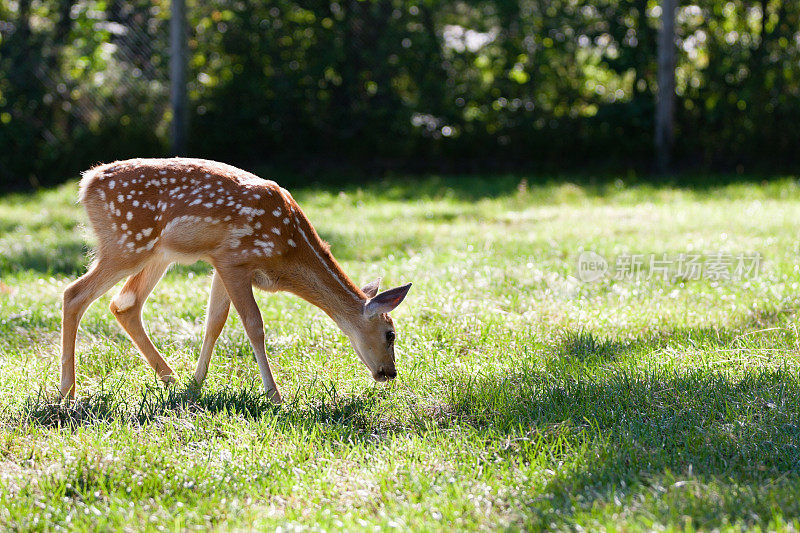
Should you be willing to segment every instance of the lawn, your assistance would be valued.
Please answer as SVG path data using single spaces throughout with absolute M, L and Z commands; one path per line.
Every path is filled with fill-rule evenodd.
M 457 178 L 392 179 L 367 186 L 292 188 L 292 192 L 353 279 L 363 283 L 383 275 L 385 287 L 412 281 L 415 286 L 394 314 L 398 339 L 398 380 L 375 385 L 344 337 L 321 311 L 290 295 L 257 294 L 265 320 L 267 349 L 286 404 L 274 409 L 261 395 L 257 365 L 238 318 L 232 314 L 218 344 L 204 389 L 198 394 L 188 383 L 200 346 L 211 269 L 201 264 L 171 269 L 145 306 L 145 324 L 183 381 L 164 389 L 107 310 L 112 291 L 88 309 L 78 337 L 76 404 L 57 404 L 61 291 L 85 269 L 90 243 L 74 182 L 52 191 L 0 197 L 0 525 L 3 529 L 46 530 L 146 529 L 419 530 L 624 530 L 745 529 L 796 530 L 800 528 L 800 182 L 793 178 L 693 187 L 628 185 L 620 181 L 559 183 L 505 176 L 489 179 Z M 608 272 L 593 282 L 583 281 L 578 259 L 591 251 L 608 261 Z

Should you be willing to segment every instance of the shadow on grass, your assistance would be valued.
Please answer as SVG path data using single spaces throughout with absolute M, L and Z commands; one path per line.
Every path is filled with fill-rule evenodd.
M 5 252 L 0 258 L 0 275 L 6 275 L 26 271 L 52 275 L 67 275 L 77 277 L 85 274 L 91 261 L 92 254 L 86 244 L 80 241 L 65 241 L 52 248 L 33 246 Z M 212 267 L 203 261 L 199 261 L 191 265 L 174 265 L 170 270 L 175 273 L 185 275 L 189 273 L 207 275 L 212 271 Z
M 382 392 L 372 389 L 358 396 L 340 396 L 334 386 L 322 384 L 324 394 L 304 401 L 297 395 L 279 407 L 272 404 L 261 390 L 259 385 L 236 389 L 226 388 L 218 391 L 202 392 L 192 385 L 172 387 L 148 386 L 140 397 L 126 399 L 109 392 L 102 392 L 70 402 L 58 402 L 42 394 L 29 398 L 20 411 L 13 418 L 44 427 L 74 429 L 79 427 L 118 421 L 135 425 L 158 423 L 165 417 L 197 414 L 201 413 L 238 415 L 248 420 L 256 420 L 264 416 L 275 416 L 279 422 L 302 427 L 310 427 L 322 425 L 335 426 L 346 429 L 349 435 L 367 438 L 373 434 L 376 423 L 370 415 Z
M 655 511 L 656 523 L 677 524 L 690 515 L 696 527 L 715 529 L 733 523 L 769 528 L 769 520 L 778 515 L 789 520 L 800 520 L 800 501 L 795 496 L 800 485 L 800 376 L 777 360 L 770 366 L 732 372 L 711 364 L 689 369 L 665 365 L 632 368 L 618 362 L 623 359 L 673 344 L 745 354 L 761 345 L 786 346 L 782 354 L 791 354 L 796 338 L 790 328 L 773 328 L 795 312 L 779 311 L 752 316 L 733 329 L 701 328 L 676 329 L 631 340 L 599 339 L 586 331 L 566 332 L 543 368 L 522 360 L 510 374 L 486 376 L 452 375 L 447 383 L 449 412 L 440 424 L 467 425 L 493 434 L 506 443 L 497 454 L 524 464 L 546 457 L 546 467 L 556 472 L 544 488 L 545 499 L 532 500 L 526 513 L 527 527 L 551 529 L 554 524 L 569 524 L 577 513 L 589 514 L 606 505 L 624 513 L 626 505 Z M 776 336 L 759 344 L 752 340 L 756 332 Z
M 87 246 L 81 241 L 74 240 L 61 242 L 53 247 L 45 247 L 38 244 L 22 248 L 5 251 L 0 258 L 0 275 L 5 275 L 23 271 L 32 271 L 45 274 L 66 275 L 72 275 L 83 274 L 86 270 L 89 262 Z
M 478 381 L 462 387 L 463 395 L 454 405 L 454 413 L 503 434 L 515 435 L 524 443 L 505 452 L 519 462 L 546 453 L 549 467 L 557 472 L 543 490 L 550 498 L 545 505 L 531 505 L 529 518 L 542 527 L 554 520 L 567 522 L 577 512 L 590 513 L 593 505 L 614 505 L 616 501 L 646 497 L 660 501 L 662 486 L 677 487 L 684 483 L 708 485 L 686 498 L 675 497 L 672 505 L 660 509 L 658 520 L 669 522 L 680 505 L 691 515 L 702 510 L 702 527 L 714 528 L 722 526 L 729 520 L 762 525 L 773 516 L 771 507 L 777 503 L 783 510 L 783 517 L 800 518 L 800 508 L 794 495 L 800 482 L 800 383 L 796 374 L 785 370 L 766 370 L 735 378 L 722 371 L 698 370 L 679 373 L 668 371 L 635 375 L 623 371 L 594 381 L 562 379 L 554 384 L 551 377 L 535 373 L 507 378 L 508 382 Z M 736 493 L 748 495 L 750 502 L 737 501 Z M 776 491 L 782 483 L 790 485 L 790 491 Z
M 266 178 L 275 179 L 285 187 L 292 189 L 296 197 L 302 197 L 305 191 L 324 191 L 332 193 L 362 191 L 368 194 L 395 200 L 414 200 L 440 198 L 449 198 L 466 201 L 496 198 L 517 194 L 527 188 L 536 194 L 565 185 L 576 185 L 589 197 L 604 197 L 618 193 L 622 181 L 626 187 L 635 186 L 651 189 L 671 188 L 692 191 L 702 196 L 713 196 L 720 190 L 732 185 L 762 184 L 786 179 L 785 175 L 766 176 L 762 174 L 686 173 L 667 176 L 637 175 L 608 172 L 592 173 L 525 172 L 460 174 L 395 175 L 377 178 L 373 176 L 325 174 L 301 176 L 283 173 L 275 178 L 270 170 L 262 169 L 256 173 Z
M 784 307 L 758 310 L 724 327 L 710 326 L 706 327 L 657 329 L 638 337 L 630 339 L 605 338 L 585 329 L 562 331 L 557 342 L 551 349 L 547 361 L 547 368 L 555 372 L 572 367 L 577 363 L 590 367 L 621 360 L 629 356 L 659 350 L 664 350 L 676 345 L 689 345 L 698 349 L 716 351 L 731 351 L 747 349 L 755 334 L 766 333 L 771 334 L 770 341 L 794 345 L 798 340 L 794 329 L 786 326 L 798 315 L 797 307 Z

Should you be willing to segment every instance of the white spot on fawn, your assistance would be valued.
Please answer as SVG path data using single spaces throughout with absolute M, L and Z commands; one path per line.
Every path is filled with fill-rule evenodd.
M 236 238 L 240 238 L 246 235 L 253 235 L 253 228 L 248 225 L 244 225 L 244 226 L 231 229 L 231 236 Z
M 128 211 L 126 215 L 127 220 L 130 221 L 132 220 L 133 216 L 132 212 Z
M 287 241 L 290 246 L 295 247 L 296 247 L 296 244 L 291 238 Z
M 144 228 L 146 229 L 142 229 L 141 233 L 146 237 L 147 237 L 152 233 L 153 229 L 154 228 Z
M 113 190 L 116 184 L 114 179 L 109 182 L 109 189 Z
M 135 294 L 131 292 L 122 292 L 115 297 L 113 301 L 118 311 L 124 311 L 130 308 L 134 305 L 135 301 Z M 128 244 L 132 247 L 132 243 Z
M 244 236 L 253 234 L 253 228 L 248 225 L 245 225 L 241 227 L 235 227 L 231 229 L 230 234 L 230 238 L 229 243 L 232 248 L 237 248 L 241 245 L 240 239 Z

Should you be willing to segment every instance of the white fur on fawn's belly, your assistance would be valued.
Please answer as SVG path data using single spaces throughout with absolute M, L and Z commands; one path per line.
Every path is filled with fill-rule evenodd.
M 207 260 L 211 250 L 215 249 L 227 235 L 227 229 L 219 220 L 189 215 L 184 215 L 169 222 L 161 232 L 160 251 L 166 260 L 171 263 L 192 264 L 199 260 Z
M 164 247 L 162 250 L 162 254 L 165 260 L 170 263 L 176 263 L 184 265 L 191 265 L 200 260 L 208 260 L 207 254 L 193 253 L 188 253 Z
M 131 292 L 123 292 L 115 296 L 112 301 L 115 305 L 118 311 L 124 311 L 128 309 L 134 305 L 135 301 L 135 294 Z

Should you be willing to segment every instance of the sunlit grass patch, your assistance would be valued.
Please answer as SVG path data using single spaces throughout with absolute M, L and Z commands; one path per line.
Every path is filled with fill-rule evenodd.
M 208 529 L 293 528 L 365 530 L 375 526 L 425 530 L 460 529 L 792 529 L 800 526 L 800 336 L 797 323 L 800 304 L 800 191 L 794 178 L 762 185 L 640 186 L 577 179 L 571 185 L 503 175 L 497 179 L 435 178 L 420 181 L 390 180 L 363 187 L 293 189 L 293 193 L 358 284 L 383 276 L 385 285 L 415 282 L 407 300 L 393 314 L 398 328 L 398 379 L 389 385 L 375 384 L 339 330 L 322 312 L 289 295 L 256 294 L 265 320 L 267 351 L 286 404 L 273 408 L 262 395 L 257 367 L 239 319 L 233 312 L 219 341 L 204 389 L 198 392 L 189 381 L 201 342 L 210 277 L 209 266 L 175 267 L 168 272 L 145 306 L 144 321 L 156 344 L 179 373 L 179 384 L 163 388 L 107 310 L 112 291 L 88 309 L 78 337 L 78 400 L 69 405 L 56 402 L 61 291 L 86 268 L 87 241 L 74 183 L 53 191 L 0 199 L 0 320 L 0 482 L 0 526 L 13 529 Z M 691 253 L 759 254 L 763 261 L 755 274 L 727 279 L 662 275 L 648 262 L 630 280 L 617 273 L 615 259 L 626 254 L 670 258 Z M 609 272 L 593 282 L 581 282 L 577 258 L 588 250 L 609 261 Z

